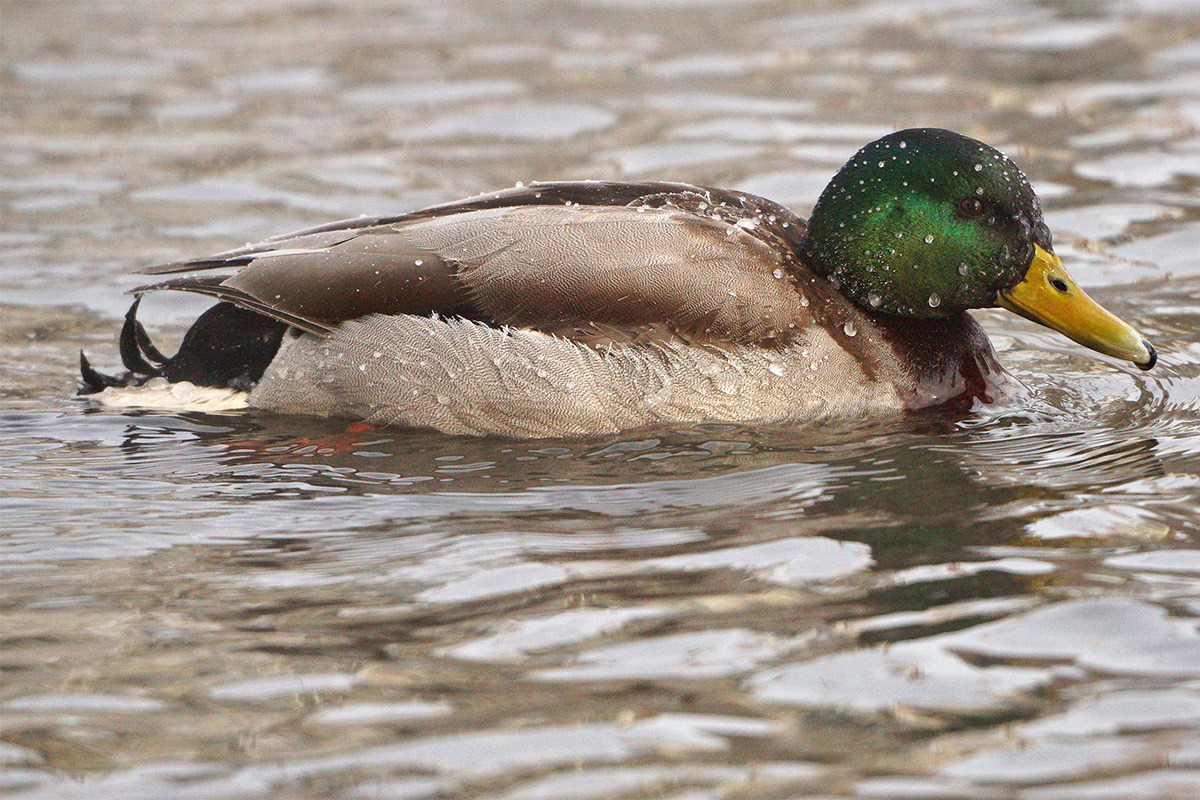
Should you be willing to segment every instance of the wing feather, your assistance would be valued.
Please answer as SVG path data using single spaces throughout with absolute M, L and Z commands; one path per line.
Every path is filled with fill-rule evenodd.
M 681 335 L 731 341 L 760 341 L 785 336 L 801 314 L 795 280 L 800 268 L 793 254 L 804 224 L 786 209 L 748 195 L 681 184 L 578 182 L 540 184 L 494 193 L 393 217 L 360 218 L 307 229 L 213 256 L 156 267 L 147 272 L 159 275 L 198 273 L 140 287 L 137 292 L 173 289 L 209 295 L 320 335 L 343 322 L 373 314 L 437 314 L 558 333 L 580 327 L 671 330 Z M 787 223 L 770 229 L 758 223 L 779 217 Z

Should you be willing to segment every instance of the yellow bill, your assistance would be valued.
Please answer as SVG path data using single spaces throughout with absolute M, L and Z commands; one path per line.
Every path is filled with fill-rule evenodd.
M 1156 349 L 1132 327 L 1096 303 L 1077 285 L 1064 268 L 1058 256 L 1035 245 L 1035 256 L 1025 278 L 1015 286 L 997 293 L 997 305 L 1059 332 L 1081 345 L 1110 356 L 1130 361 L 1143 370 L 1152 368 L 1157 360 Z

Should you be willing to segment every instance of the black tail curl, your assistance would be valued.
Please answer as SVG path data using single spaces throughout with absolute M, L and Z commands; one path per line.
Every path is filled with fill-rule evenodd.
M 142 298 L 138 295 L 126 313 L 119 339 L 119 350 L 123 364 L 127 371 L 116 375 L 106 375 L 94 369 L 84 353 L 80 351 L 80 368 L 83 385 L 78 392 L 82 395 L 91 394 L 102 391 L 106 388 L 119 388 L 139 385 L 152 378 L 163 376 L 163 366 L 170 362 L 153 344 L 143 326 L 135 317 Z
M 162 377 L 172 382 L 188 381 L 200 386 L 248 391 L 258 382 L 277 352 L 288 326 L 284 323 L 225 302 L 219 303 L 202 314 L 187 332 L 177 353 L 168 359 L 154 344 L 136 316 L 141 300 L 140 294 L 126 313 L 119 339 L 119 352 L 126 371 L 116 375 L 107 375 L 95 370 L 81 350 L 80 356 L 81 386 L 79 395 L 95 394 L 109 388 L 138 386 L 153 378 Z

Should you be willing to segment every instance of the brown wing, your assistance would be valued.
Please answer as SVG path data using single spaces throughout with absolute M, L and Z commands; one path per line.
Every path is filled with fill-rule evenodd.
M 142 289 L 178 289 L 209 294 L 317 333 L 366 314 L 442 314 L 554 332 L 577 326 L 666 326 L 677 332 L 730 340 L 763 340 L 783 333 L 799 312 L 799 298 L 791 282 L 793 244 L 778 234 L 798 240 L 804 226 L 789 211 L 756 198 L 675 184 L 598 184 L 590 183 L 536 185 L 385 220 L 351 221 L 308 231 L 208 258 L 157 269 L 157 273 L 234 268 L 236 273 L 171 279 Z

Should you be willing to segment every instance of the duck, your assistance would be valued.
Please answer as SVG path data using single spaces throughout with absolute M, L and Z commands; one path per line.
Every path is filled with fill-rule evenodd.
M 1002 307 L 1103 354 L 1151 369 L 1157 352 L 1135 329 L 1093 301 L 1070 276 L 1057 255 L 1032 184 L 1009 157 L 981 141 L 941 128 L 914 128 L 891 133 L 862 147 L 831 179 L 806 221 L 781 204 L 743 192 L 674 182 L 573 181 L 532 183 L 392 216 L 361 217 L 305 229 L 233 250 L 147 269 L 157 282 L 138 287 L 118 339 L 125 373 L 101 374 L 81 351 L 81 394 L 113 407 L 152 407 L 165 398 L 223 410 L 246 408 L 462 434 L 521 438 L 601 435 L 654 426 L 712 423 L 768 425 L 970 408 L 1000 401 L 1011 382 L 971 309 Z M 218 301 L 189 327 L 176 353 L 168 358 L 154 344 L 136 315 L 144 294 L 162 291 L 192 292 Z

